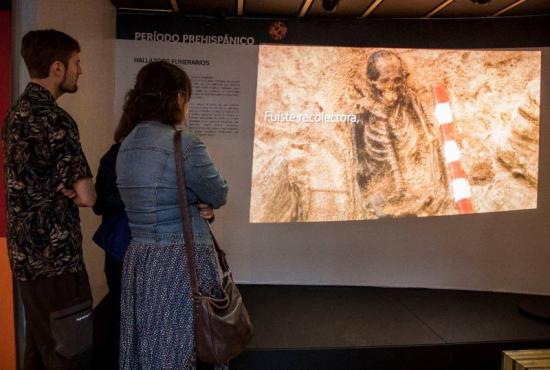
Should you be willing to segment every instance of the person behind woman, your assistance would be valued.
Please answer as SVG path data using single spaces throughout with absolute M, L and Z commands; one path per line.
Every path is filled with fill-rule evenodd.
M 102 216 L 102 222 L 93 236 L 93 241 L 105 251 L 104 270 L 109 290 L 110 306 L 107 328 L 109 332 L 108 343 L 104 343 L 105 350 L 109 352 L 109 368 L 118 369 L 118 359 L 120 315 L 121 276 L 123 259 L 130 240 L 130 230 L 124 204 L 121 199 L 116 183 L 116 160 L 122 138 L 118 129 L 115 133 L 115 142 L 101 159 L 97 174 L 95 187 L 97 195 L 97 199 L 93 209 L 94 213 Z
M 191 95 L 191 81 L 183 70 L 166 62 L 151 62 L 139 71 L 134 88 L 126 96 L 123 115 L 134 127 L 122 143 L 116 163 L 117 184 L 129 219 L 132 238 L 124 259 L 122 278 L 120 368 L 125 370 L 142 369 L 194 369 L 198 366 L 194 348 L 194 317 L 190 277 L 187 265 L 179 204 L 175 165 L 173 137 L 176 129 L 182 129 L 182 150 L 186 180 L 188 204 L 194 240 L 195 262 L 199 279 L 199 289 L 203 295 L 217 296 L 222 295 L 212 241 L 207 223 L 201 216 L 199 204 L 203 203 L 215 208 L 225 205 L 228 189 L 227 183 L 216 168 L 204 144 L 184 126 Z

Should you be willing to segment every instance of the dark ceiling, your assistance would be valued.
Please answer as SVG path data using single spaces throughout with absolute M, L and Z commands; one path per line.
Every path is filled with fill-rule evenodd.
M 11 0 L 0 0 L 0 11 L 12 10 L 11 9 Z
M 355 18 L 441 18 L 525 16 L 550 14 L 550 0 L 167 0 L 166 0 L 110 0 L 117 8 L 179 13 L 183 14 L 225 16 L 264 17 L 322 17 Z

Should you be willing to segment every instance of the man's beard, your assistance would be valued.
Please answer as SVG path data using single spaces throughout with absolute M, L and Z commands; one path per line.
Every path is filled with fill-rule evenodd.
M 63 93 L 75 93 L 78 89 L 78 87 L 76 81 L 75 82 L 73 86 L 71 86 L 67 85 L 67 72 L 65 71 L 64 77 L 59 87 L 60 92 Z

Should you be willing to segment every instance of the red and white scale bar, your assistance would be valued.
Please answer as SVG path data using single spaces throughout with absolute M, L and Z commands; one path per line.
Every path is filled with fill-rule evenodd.
M 444 143 L 444 152 L 445 160 L 449 169 L 454 200 L 459 210 L 459 214 L 466 214 L 474 212 L 471 199 L 471 188 L 465 172 L 460 161 L 461 155 L 456 139 L 456 132 L 453 120 L 453 116 L 447 92 L 445 86 L 440 85 L 433 88 L 433 92 L 436 99 L 435 116 L 440 128 Z

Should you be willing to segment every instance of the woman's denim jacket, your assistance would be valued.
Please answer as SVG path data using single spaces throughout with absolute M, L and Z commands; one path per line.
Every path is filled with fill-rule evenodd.
M 183 238 L 175 165 L 173 140 L 175 128 L 156 121 L 146 121 L 138 124 L 124 140 L 119 151 L 116 167 L 117 184 L 128 215 L 133 239 L 148 243 L 170 244 Z M 197 244 L 211 241 L 207 223 L 199 216 L 198 203 L 207 203 L 216 209 L 225 204 L 228 190 L 228 184 L 215 167 L 205 146 L 200 139 L 185 129 L 182 134 L 182 151 L 186 181 L 187 198 L 194 240 Z

